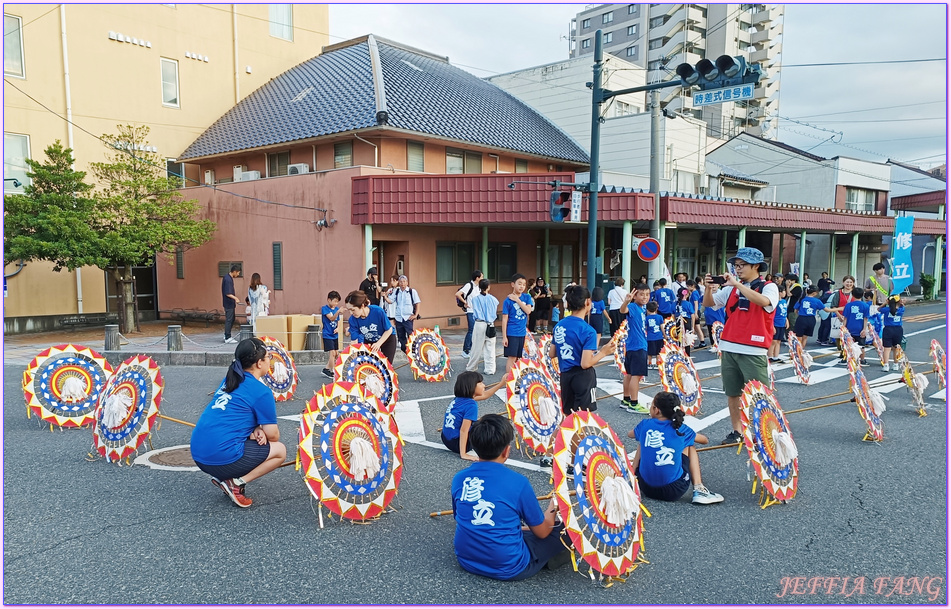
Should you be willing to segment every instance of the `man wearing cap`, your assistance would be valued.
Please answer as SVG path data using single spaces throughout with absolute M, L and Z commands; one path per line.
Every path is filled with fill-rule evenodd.
M 374 266 L 368 269 L 366 279 L 363 280 L 359 286 L 359 290 L 363 291 L 369 300 L 369 304 L 379 306 L 381 292 L 379 284 L 378 268 Z
M 762 252 L 758 249 L 743 247 L 728 262 L 733 265 L 736 275 L 722 274 L 723 286 L 720 290 L 709 273 L 704 278 L 705 291 L 702 304 L 706 307 L 725 310 L 726 320 L 720 341 L 722 383 L 727 399 L 733 430 L 721 444 L 731 444 L 742 441 L 742 425 L 740 417 L 740 398 L 743 387 L 749 380 L 758 380 L 766 385 L 770 383 L 767 359 L 767 351 L 772 339 L 774 310 L 779 300 L 779 291 L 775 283 L 764 281 L 759 274 L 767 269 Z

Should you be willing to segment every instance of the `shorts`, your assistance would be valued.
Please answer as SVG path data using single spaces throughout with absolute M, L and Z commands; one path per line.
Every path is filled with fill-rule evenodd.
M 567 416 L 576 411 L 581 410 L 595 411 L 597 407 L 595 400 L 597 377 L 595 369 L 590 368 L 573 367 L 567 371 L 562 371 L 560 381 L 562 397 L 562 412 Z
M 882 343 L 884 347 L 896 347 L 900 346 L 903 339 L 903 326 L 884 326 L 882 334 Z
M 337 351 L 339 347 L 339 340 L 336 338 L 330 338 L 322 337 L 323 351 L 327 352 L 332 351 Z
M 721 375 L 722 385 L 725 395 L 729 397 L 740 397 L 744 386 L 749 380 L 758 380 L 766 386 L 770 386 L 770 380 L 766 355 L 749 355 L 721 352 Z
M 456 437 L 452 439 L 447 439 L 441 430 L 441 440 L 444 445 L 451 451 L 455 454 L 458 455 L 460 451 L 460 437 Z M 466 453 L 471 449 L 471 440 L 467 439 Z
M 775 330 L 773 338 L 774 342 L 775 341 L 785 342 L 787 338 L 788 329 L 784 327 L 775 327 L 774 330 Z
M 647 364 L 647 350 L 636 350 L 634 351 L 626 351 L 624 365 L 626 374 L 632 376 L 647 376 L 648 371 Z
M 794 326 L 794 333 L 798 336 L 812 337 L 815 329 L 816 323 L 815 316 L 805 315 L 797 317 Z
M 220 480 L 226 480 L 245 475 L 253 470 L 266 460 L 270 452 L 270 444 L 259 445 L 256 440 L 245 440 L 243 455 L 235 462 L 224 465 L 208 465 L 195 461 L 200 470 Z
M 523 354 L 525 335 L 521 336 L 508 336 L 508 346 L 504 348 L 503 355 L 507 357 L 512 357 L 521 358 Z
M 648 346 L 647 351 L 648 356 L 658 356 L 663 347 L 664 342 L 662 338 L 658 340 L 651 340 L 647 341 Z
M 644 482 L 639 473 L 639 468 L 635 470 L 635 475 L 637 476 L 640 489 L 643 495 L 652 499 L 671 502 L 676 501 L 683 496 L 690 486 L 689 459 L 688 455 L 681 453 L 682 465 L 682 475 L 672 482 L 662 486 L 655 487 L 651 486 Z
M 564 524 L 556 524 L 547 537 L 541 539 L 535 536 L 530 530 L 522 531 L 524 541 L 529 550 L 530 558 L 528 563 L 521 573 L 506 581 L 517 581 L 526 579 L 534 575 L 547 566 L 550 560 L 569 552 L 568 548 L 571 544 L 571 540 L 564 532 Z

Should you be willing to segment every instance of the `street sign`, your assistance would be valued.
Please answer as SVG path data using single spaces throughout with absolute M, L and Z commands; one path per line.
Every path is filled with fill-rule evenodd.
M 660 245 L 657 239 L 651 238 L 644 238 L 637 246 L 637 254 L 642 261 L 649 262 L 656 260 L 660 253 Z
M 754 84 L 743 84 L 719 89 L 695 92 L 693 95 L 693 106 L 695 107 L 733 101 L 740 101 L 753 99 L 754 89 Z
M 582 191 L 574 190 L 572 193 L 571 201 L 570 222 L 581 222 Z

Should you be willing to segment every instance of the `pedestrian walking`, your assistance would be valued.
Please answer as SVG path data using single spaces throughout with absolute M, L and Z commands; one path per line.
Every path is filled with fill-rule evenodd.
M 617 277 L 614 282 L 614 286 L 607 295 L 608 311 L 610 322 L 610 332 L 613 337 L 619 328 L 623 318 L 620 310 L 627 292 L 624 288 L 625 282 L 624 277 Z
M 230 270 L 222 279 L 221 288 L 223 304 L 223 308 L 225 316 L 224 343 L 237 343 L 237 340 L 231 336 L 232 329 L 235 319 L 235 312 L 236 304 L 240 302 L 238 298 L 235 294 L 234 279 L 240 275 L 241 266 L 234 264 L 230 266 Z
M 416 290 L 408 286 L 408 277 L 402 274 L 398 279 L 397 289 L 394 298 L 395 323 L 400 350 L 406 352 L 408 347 L 408 337 L 412 334 L 414 327 L 414 321 L 419 318 L 419 311 L 420 299 Z
M 248 307 L 248 315 L 249 322 L 252 326 L 252 330 L 256 333 L 256 318 L 269 315 L 270 295 L 270 291 L 261 281 L 260 273 L 253 273 L 251 279 L 246 300 Z
M 467 300 L 479 292 L 479 283 L 483 277 L 483 273 L 479 270 L 474 270 L 471 276 L 471 280 L 460 288 L 455 294 L 456 304 L 466 312 L 467 320 L 467 332 L 464 339 L 462 356 L 467 359 L 470 355 L 473 339 L 474 322 L 475 320 L 471 306 Z

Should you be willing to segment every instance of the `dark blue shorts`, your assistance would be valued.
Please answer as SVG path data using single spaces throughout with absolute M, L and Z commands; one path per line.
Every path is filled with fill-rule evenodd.
M 195 461 L 200 470 L 220 480 L 225 480 L 242 476 L 250 472 L 266 460 L 270 451 L 270 444 L 259 445 L 256 440 L 245 440 L 244 453 L 236 462 L 224 465 L 208 465 Z
M 517 337 L 509 335 L 508 337 L 508 346 L 504 348 L 503 356 L 521 358 L 523 354 L 525 335 Z
M 775 332 L 774 333 L 773 340 L 783 342 L 787 340 L 788 329 L 784 327 L 774 327 Z
M 903 326 L 884 326 L 882 334 L 882 343 L 884 347 L 895 347 L 900 346 L 903 338 Z
M 663 347 L 664 342 L 662 338 L 658 340 L 647 340 L 648 345 L 647 352 L 648 356 L 658 356 Z
M 794 333 L 798 336 L 812 337 L 815 329 L 816 323 L 815 316 L 800 316 L 795 320 Z
M 646 376 L 648 372 L 647 364 L 648 360 L 648 355 L 647 350 L 639 350 L 635 351 L 626 351 L 625 356 L 625 371 L 628 375 L 635 376 Z
M 323 349 L 324 352 L 335 351 L 339 350 L 339 340 L 336 338 L 330 338 L 322 337 Z M 334 362 L 328 362 L 329 366 L 333 366 Z
M 634 471 L 638 479 L 639 487 L 643 495 L 650 498 L 663 501 L 678 501 L 690 487 L 689 457 L 682 453 L 682 466 L 683 472 L 681 476 L 669 484 L 657 487 L 653 487 L 645 483 L 640 476 L 639 469 Z

